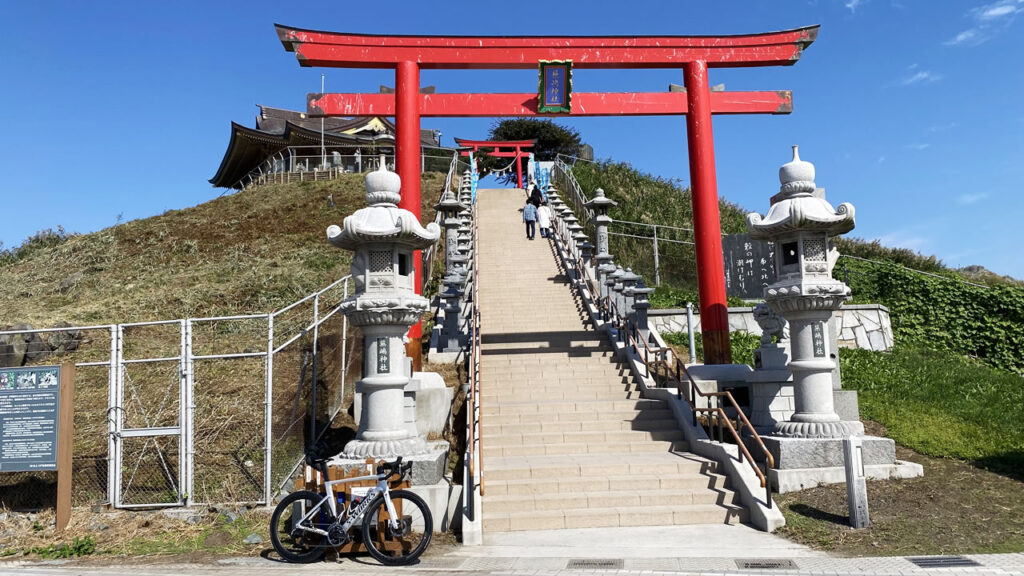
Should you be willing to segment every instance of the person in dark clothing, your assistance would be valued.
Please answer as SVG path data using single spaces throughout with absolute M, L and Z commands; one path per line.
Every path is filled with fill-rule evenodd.
M 539 207 L 543 201 L 543 197 L 540 189 L 535 187 L 531 193 L 529 201 L 536 207 Z

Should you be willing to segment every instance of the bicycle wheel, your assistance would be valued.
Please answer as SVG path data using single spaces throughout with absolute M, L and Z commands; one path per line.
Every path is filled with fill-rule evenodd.
M 406 490 L 394 490 L 389 493 L 396 512 L 397 528 L 391 525 L 392 518 L 387 509 L 383 496 L 378 497 L 365 513 L 362 528 L 363 542 L 373 558 L 385 565 L 404 565 L 412 563 L 424 552 L 430 542 L 433 529 L 433 520 L 429 509 L 425 503 L 418 495 Z
M 323 497 L 311 491 L 297 491 L 286 496 L 276 507 L 271 518 L 270 527 L 270 538 L 276 552 L 286 561 L 296 563 L 309 563 L 317 560 L 324 555 L 324 539 L 321 535 L 303 530 L 297 524 Z M 330 524 L 329 518 L 320 518 L 324 515 L 329 516 L 329 512 L 322 507 L 315 516 L 305 521 L 302 526 L 315 526 L 319 524 Z M 319 522 L 323 519 L 327 522 Z

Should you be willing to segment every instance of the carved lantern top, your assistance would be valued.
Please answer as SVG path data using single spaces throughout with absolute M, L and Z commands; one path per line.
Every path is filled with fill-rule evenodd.
M 793 146 L 793 159 L 779 169 L 780 191 L 772 200 L 768 213 L 763 217 L 757 212 L 747 214 L 747 228 L 752 238 L 771 240 L 800 231 L 821 232 L 830 236 L 842 234 L 855 228 L 855 212 L 852 204 L 842 202 L 837 209 L 825 200 L 823 189 L 816 188 L 814 180 L 816 172 L 812 163 L 800 160 L 797 146 Z
M 594 197 L 583 205 L 594 210 L 600 215 L 605 215 L 608 209 L 611 207 L 617 206 L 617 202 L 605 196 L 605 193 L 602 188 L 596 188 Z
M 373 243 L 390 243 L 414 249 L 426 248 L 438 240 L 440 236 L 440 227 L 435 223 L 429 223 L 426 228 L 421 226 L 417 217 L 407 210 L 399 208 L 401 180 L 398 175 L 387 170 L 382 155 L 378 171 L 370 172 L 365 179 L 367 207 L 358 210 L 344 220 L 342 227 L 335 225 L 328 227 L 327 236 L 330 243 L 340 248 L 354 250 L 363 245 Z
M 433 206 L 438 211 L 442 213 L 447 218 L 453 218 L 462 211 L 467 210 L 466 206 L 457 200 L 451 190 L 446 190 L 442 197 L 441 201 Z

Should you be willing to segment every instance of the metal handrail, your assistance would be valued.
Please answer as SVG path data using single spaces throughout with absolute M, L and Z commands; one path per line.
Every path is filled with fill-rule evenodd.
M 772 505 L 770 484 L 767 477 L 767 470 L 774 468 L 774 458 L 729 391 L 706 393 L 700 390 L 686 366 L 671 348 L 652 349 L 645 338 L 638 338 L 639 331 L 628 315 L 619 314 L 618 305 L 609 295 L 600 298 L 594 290 L 594 282 L 580 258 L 576 258 L 572 266 L 578 278 L 591 292 L 591 297 L 603 321 L 615 327 L 619 341 L 632 346 L 637 357 L 641 357 L 639 342 L 643 342 L 644 350 L 642 356 L 646 372 L 649 378 L 652 369 L 665 368 L 666 378 L 675 380 L 678 396 L 686 400 L 693 415 L 693 425 L 697 425 L 697 416 L 699 412 L 709 413 L 709 425 L 712 415 L 717 417 L 719 432 L 717 442 L 724 442 L 726 428 L 740 450 L 741 463 L 745 459 L 759 479 L 761 485 L 766 491 L 766 504 L 770 509 Z M 736 412 L 741 430 L 746 427 L 765 456 L 766 470 L 762 471 L 748 450 L 736 428 L 722 407 L 723 397 Z M 575 190 L 578 186 L 567 165 L 557 158 L 556 165 L 567 177 Z M 708 408 L 696 408 L 696 397 L 709 398 Z M 683 396 L 684 385 L 680 374 L 685 374 L 689 385 L 690 396 Z M 672 378 L 672 368 L 664 356 L 667 352 L 675 361 L 675 376 Z M 564 244 L 568 246 L 567 232 L 560 227 L 558 231 Z M 716 407 L 710 407 L 712 397 L 716 399 Z
M 469 353 L 468 358 L 469 386 L 467 401 L 467 441 L 464 461 L 468 472 L 467 476 L 471 484 L 463 487 L 466 498 L 471 498 L 476 486 L 480 486 L 480 494 L 485 495 L 483 456 L 483 441 L 480 433 L 482 426 L 482 414 L 480 408 L 481 381 L 480 376 L 481 333 L 481 319 L 479 303 L 479 270 L 478 223 L 475 203 L 471 207 L 473 221 L 471 236 L 472 255 L 470 262 L 469 278 L 471 299 L 469 319 L 470 325 Z

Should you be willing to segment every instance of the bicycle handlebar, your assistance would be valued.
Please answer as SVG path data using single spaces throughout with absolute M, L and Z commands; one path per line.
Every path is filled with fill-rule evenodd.
M 405 480 L 406 474 L 411 470 L 412 464 L 411 462 L 402 465 L 402 456 L 398 456 L 395 461 L 390 463 L 386 462 L 377 466 L 377 474 L 386 474 L 385 478 L 389 478 L 392 476 L 398 475 L 399 477 L 397 481 L 399 483 Z

